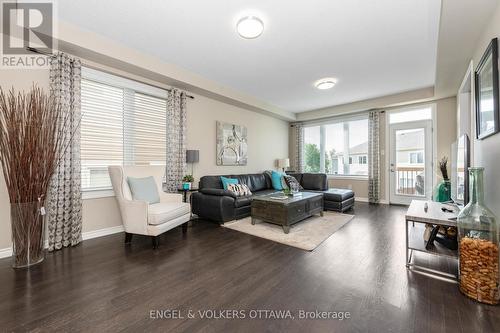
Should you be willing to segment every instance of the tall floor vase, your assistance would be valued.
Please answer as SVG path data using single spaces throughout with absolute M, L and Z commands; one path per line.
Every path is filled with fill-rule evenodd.
M 460 268 L 460 289 L 462 293 L 473 299 L 483 303 L 495 305 L 500 303 L 500 284 L 499 265 L 500 261 L 499 250 L 500 230 L 497 218 L 491 210 L 486 206 L 484 198 L 483 168 L 477 167 L 473 167 L 469 169 L 469 183 L 470 201 L 461 211 L 458 216 L 457 223 L 458 223 Z
M 12 230 L 13 258 L 12 265 L 15 269 L 34 265 L 43 261 L 45 257 L 44 243 L 45 229 L 44 216 L 41 211 L 42 207 L 41 203 L 37 201 L 28 203 L 15 203 L 11 204 L 11 226 Z

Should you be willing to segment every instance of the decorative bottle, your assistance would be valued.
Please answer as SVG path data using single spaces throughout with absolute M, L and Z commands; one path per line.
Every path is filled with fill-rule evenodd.
M 470 201 L 459 214 L 457 219 L 459 235 L 459 251 L 460 289 L 463 294 L 480 302 L 488 304 L 498 304 L 500 299 L 499 290 L 499 226 L 494 214 L 488 209 L 484 203 L 483 186 L 483 176 L 484 168 L 469 168 L 469 181 Z

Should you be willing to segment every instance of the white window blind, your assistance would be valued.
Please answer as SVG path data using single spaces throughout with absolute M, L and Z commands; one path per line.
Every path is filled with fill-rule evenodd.
M 81 94 L 82 119 L 81 124 L 81 153 L 82 187 L 83 191 L 111 189 L 111 184 L 107 169 L 108 165 L 165 165 L 166 157 L 166 101 L 167 91 L 116 76 L 94 70 L 85 67 L 82 71 Z

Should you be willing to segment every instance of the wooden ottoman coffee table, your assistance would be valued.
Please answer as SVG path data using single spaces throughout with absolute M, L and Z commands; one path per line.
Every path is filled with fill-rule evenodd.
M 259 220 L 270 223 L 281 225 L 285 233 L 289 234 L 290 226 L 307 218 L 316 214 L 323 216 L 323 193 L 307 192 L 301 192 L 301 195 L 292 197 L 291 196 L 284 199 L 279 199 L 284 195 L 277 193 L 253 197 L 251 205 L 251 219 L 253 226 Z

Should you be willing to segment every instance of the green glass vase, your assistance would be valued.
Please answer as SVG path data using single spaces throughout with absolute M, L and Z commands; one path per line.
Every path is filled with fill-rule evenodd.
M 469 168 L 469 181 L 470 201 L 459 214 L 457 219 L 459 236 L 459 247 L 460 289 L 462 293 L 480 302 L 490 304 L 498 304 L 500 299 L 499 288 L 499 228 L 497 220 L 495 216 L 486 206 L 484 202 L 483 187 L 483 168 Z
M 451 182 L 448 180 L 442 180 L 438 185 L 436 188 L 434 196 L 434 201 L 441 202 L 446 202 L 451 200 Z

